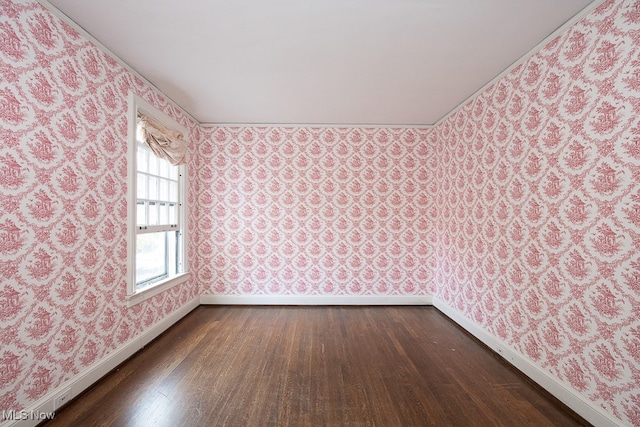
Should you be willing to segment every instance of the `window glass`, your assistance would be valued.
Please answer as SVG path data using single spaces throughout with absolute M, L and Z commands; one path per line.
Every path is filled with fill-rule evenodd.
M 170 181 L 169 186 L 169 201 L 177 202 L 178 200 L 178 185 L 177 181 Z
M 162 159 L 158 159 L 159 170 L 158 171 L 158 175 L 163 176 L 168 176 L 169 174 L 169 169 L 171 166 L 166 160 Z
M 147 175 L 138 172 L 137 177 L 137 198 L 140 199 L 145 199 L 148 197 L 147 186 Z
M 168 205 L 165 203 L 159 203 L 158 210 L 159 208 L 159 223 L 162 224 L 169 224 L 168 217 Z
M 177 215 L 178 205 L 176 204 L 170 204 L 169 207 L 169 223 L 172 224 L 176 224 L 177 222 Z
M 138 145 L 137 156 L 137 170 L 140 172 L 147 172 L 148 170 L 148 150 L 143 147 L 144 146 Z
M 136 213 L 137 225 L 145 225 L 147 224 L 146 217 L 146 205 L 144 201 L 138 201 L 136 205 Z
M 152 200 L 157 200 L 158 198 L 158 178 L 155 176 L 149 176 L 148 179 L 148 198 Z
M 158 225 L 158 207 L 156 202 L 148 202 L 148 225 L 152 226 L 154 225 Z
M 147 234 L 138 234 L 136 242 L 136 277 L 138 283 L 143 283 L 155 279 L 161 279 L 168 274 L 166 262 L 158 262 L 167 259 L 167 250 L 166 233 L 149 233 Z
M 157 175 L 158 171 L 158 158 L 154 155 L 152 153 L 148 153 L 150 154 L 148 161 L 148 172 L 151 174 Z
M 160 179 L 159 184 L 160 189 L 159 200 L 164 201 L 170 201 L 169 196 L 169 180 L 165 179 Z

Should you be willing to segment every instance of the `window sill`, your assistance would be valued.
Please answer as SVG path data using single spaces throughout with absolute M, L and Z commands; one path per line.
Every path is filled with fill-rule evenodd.
M 186 282 L 189 279 L 190 273 L 183 273 L 159 282 L 147 288 L 132 294 L 126 296 L 127 306 L 131 307 L 140 303 L 152 297 L 173 287 Z

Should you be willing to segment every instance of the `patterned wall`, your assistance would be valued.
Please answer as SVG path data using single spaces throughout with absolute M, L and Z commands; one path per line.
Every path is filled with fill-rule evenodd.
M 438 248 L 437 295 L 567 385 L 627 424 L 640 425 L 640 1 L 609 1 L 447 119 L 436 130 L 440 154 L 436 177 L 439 184 L 437 207 L 441 213 L 437 227 L 442 239 Z
M 131 89 L 193 130 L 196 125 L 112 59 L 36 3 L 3 0 L 0 4 L 0 252 L 0 410 L 20 410 L 156 323 L 197 295 L 195 280 L 128 309 L 125 304 L 127 201 L 127 94 Z
M 432 131 L 411 129 L 199 128 L 163 98 L 35 2 L 0 2 L 0 307 L 0 410 L 23 408 L 171 313 L 198 294 L 349 295 L 424 295 L 433 293 L 625 424 L 640 425 L 640 133 L 640 1 L 620 0 L 607 2 Z M 124 305 L 126 257 L 126 94 L 131 89 L 191 129 L 200 146 L 191 145 L 190 256 L 200 287 L 192 281 L 129 309 Z
M 434 197 L 437 187 L 432 170 L 435 151 L 426 130 L 403 129 L 237 128 L 205 128 L 199 152 L 202 165 L 199 172 L 201 191 L 198 197 L 199 216 L 198 275 L 202 293 L 218 295 L 257 294 L 286 295 L 424 295 L 433 293 L 433 222 L 437 216 L 434 206 Z

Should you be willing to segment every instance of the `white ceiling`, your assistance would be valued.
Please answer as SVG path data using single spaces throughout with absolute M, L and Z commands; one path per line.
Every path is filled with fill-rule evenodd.
M 428 125 L 436 122 L 588 5 L 592 0 L 237 0 L 106 0 L 48 0 L 55 6 L 156 86 L 202 123 L 378 125 Z

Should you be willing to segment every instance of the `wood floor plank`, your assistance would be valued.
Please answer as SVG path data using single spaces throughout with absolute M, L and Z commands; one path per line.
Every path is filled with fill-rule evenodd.
M 283 307 L 201 306 L 58 412 L 55 419 L 44 423 L 47 427 L 75 425 L 112 426 L 383 426 L 576 426 L 589 424 L 541 389 L 432 307 Z

